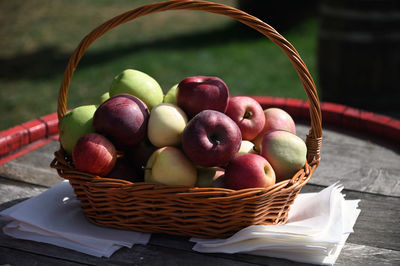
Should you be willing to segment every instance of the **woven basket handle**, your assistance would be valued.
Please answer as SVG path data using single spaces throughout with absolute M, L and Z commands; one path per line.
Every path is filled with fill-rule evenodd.
M 306 140 L 308 150 L 307 159 L 309 163 L 314 162 L 319 162 L 320 158 L 320 149 L 322 137 L 322 126 L 320 105 L 319 100 L 314 82 L 305 64 L 296 50 L 290 43 L 273 28 L 255 17 L 235 8 L 227 6 L 222 4 L 202 1 L 171 0 L 171 1 L 160 2 L 146 5 L 128 11 L 111 19 L 99 26 L 86 36 L 80 43 L 70 58 L 63 77 L 59 92 L 57 113 L 59 120 L 65 115 L 67 108 L 67 98 L 68 90 L 74 72 L 80 60 L 87 49 L 94 41 L 110 30 L 119 25 L 127 22 L 139 17 L 158 12 L 169 10 L 180 10 L 184 9 L 191 10 L 200 10 L 227 16 L 232 18 L 258 31 L 267 37 L 282 49 L 285 54 L 287 55 L 298 74 L 308 97 L 311 122 L 311 128 Z

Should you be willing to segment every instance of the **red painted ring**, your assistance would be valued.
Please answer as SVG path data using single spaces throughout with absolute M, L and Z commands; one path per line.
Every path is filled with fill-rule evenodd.
M 322 102 L 321 106 L 323 126 L 335 126 L 377 137 L 398 144 L 400 143 L 400 120 L 387 116 L 365 111 L 339 104 L 326 102 Z M 19 156 L 48 143 L 50 140 L 58 138 L 58 119 L 56 113 L 52 113 L 0 132 L 0 165 Z M 307 101 L 298 99 L 273 97 L 255 96 L 253 98 L 257 100 L 264 109 L 272 107 L 282 108 L 286 111 L 295 119 L 309 121 L 309 106 Z

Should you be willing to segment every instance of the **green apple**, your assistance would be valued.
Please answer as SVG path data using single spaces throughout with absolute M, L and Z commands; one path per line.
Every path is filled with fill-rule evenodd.
M 155 147 L 175 146 L 179 145 L 181 141 L 181 137 L 187 123 L 187 117 L 183 110 L 177 106 L 169 103 L 163 103 L 154 107 L 151 112 L 147 127 L 147 134 L 150 141 Z
M 160 103 L 162 103 L 164 96 L 163 92 L 160 86 L 155 79 L 143 72 L 136 70 L 131 69 L 127 69 L 115 77 L 111 85 L 109 92 L 111 97 L 112 97 L 118 94 L 127 93 L 135 96 L 142 100 L 147 106 L 151 110 L 152 108 Z
M 235 157 L 245 154 L 252 153 L 250 154 L 255 154 L 257 153 L 254 148 L 254 143 L 250 141 L 246 140 L 242 140 L 241 145 L 239 150 L 236 154 Z
M 175 84 L 175 85 L 171 87 L 169 91 L 165 94 L 163 102 L 166 103 L 177 104 L 177 98 L 178 84 Z
M 98 103 L 101 104 L 110 98 L 110 96 L 109 92 L 105 92 L 107 93 L 102 94 L 99 99 Z
M 145 172 L 145 181 L 159 183 L 167 185 L 181 185 L 193 187 L 196 183 L 197 179 L 197 172 L 196 168 L 192 162 L 186 157 L 182 151 L 177 148 L 173 147 L 164 147 L 155 151 L 150 157 L 146 165 Z
M 59 134 L 60 142 L 63 148 L 67 153 L 71 155 L 74 147 L 79 138 L 88 133 L 94 132 L 93 125 L 93 117 L 96 110 L 96 105 L 83 105 L 85 106 L 80 106 L 73 109 L 64 115 L 60 122 L 59 127 Z

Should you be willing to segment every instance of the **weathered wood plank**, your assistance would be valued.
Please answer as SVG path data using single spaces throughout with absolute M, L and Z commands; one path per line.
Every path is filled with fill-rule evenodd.
M 53 155 L 55 151 L 59 148 L 59 143 L 56 141 L 52 141 L 52 142 L 13 160 L 6 163 L 0 166 L 0 176 L 29 183 L 43 186 L 50 187 L 58 183 L 63 179 L 58 176 L 56 171 L 49 166 L 54 157 Z
M 35 185 L 28 184 L 23 182 L 11 180 L 3 178 L 0 177 L 0 204 L 10 202 L 14 200 L 27 198 L 38 195 L 39 194 L 45 191 L 48 188 L 44 187 Z
M 400 154 L 394 145 L 390 147 L 375 139 L 342 130 L 323 128 L 323 141 L 321 149 L 321 163 L 310 180 L 310 184 L 328 186 L 339 180 L 343 183 L 346 189 L 400 197 Z M 302 124 L 297 124 L 297 135 L 305 139 L 306 134 L 308 133 L 309 127 Z
M 338 259 L 335 265 L 362 265 L 369 266 L 384 265 L 400 265 L 400 252 L 394 250 L 384 249 L 367 246 L 348 243 L 344 246 Z
M 87 265 L 78 262 L 74 262 L 70 261 L 62 260 L 32 253 L 25 252 L 18 250 L 5 247 L 0 247 L 0 265 L 19 265 L 42 266 L 52 266 L 56 265 L 65 266 L 76 266 Z

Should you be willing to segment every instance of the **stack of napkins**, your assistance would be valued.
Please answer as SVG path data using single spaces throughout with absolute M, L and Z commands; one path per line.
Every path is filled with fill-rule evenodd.
M 352 231 L 353 226 L 360 212 L 357 208 L 359 200 L 347 201 L 340 191 L 344 188 L 336 184 L 316 193 L 299 194 L 290 210 L 287 224 L 270 226 L 251 226 L 244 229 L 227 239 L 191 239 L 195 244 L 193 249 L 200 252 L 246 253 L 288 259 L 303 262 L 321 264 L 334 264 L 348 236 Z M 99 227 L 87 221 L 69 183 L 62 182 L 38 196 L 32 198 L 0 212 L 0 216 L 9 221 L 2 229 L 5 234 L 13 237 L 47 243 L 67 248 L 99 257 L 108 257 L 121 247 L 131 247 L 135 244 L 148 244 L 150 234 Z
M 344 196 L 341 192 L 343 187 L 337 184 L 334 184 L 318 193 L 313 193 L 299 194 L 290 210 L 287 224 L 283 225 L 259 226 L 250 226 L 238 232 L 230 238 L 209 240 L 192 238 L 191 241 L 196 242 L 193 249 L 199 252 L 204 252 L 243 253 L 282 258 L 307 263 L 331 265 L 334 264 L 350 233 L 353 232 L 353 227 L 360 212 L 357 208 L 359 200 L 345 200 Z
M 7 235 L 17 238 L 30 240 L 47 243 L 99 257 L 110 257 L 114 252 L 122 247 L 131 247 L 135 244 L 147 244 L 150 238 L 150 234 L 141 233 L 101 227 L 88 222 L 84 216 L 80 206 L 80 202 L 76 198 L 72 188 L 68 182 L 64 181 L 41 194 L 0 212 L 2 218 L 10 221 L 7 225 L 3 227 L 3 232 Z

